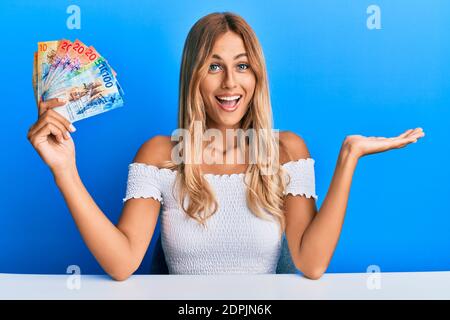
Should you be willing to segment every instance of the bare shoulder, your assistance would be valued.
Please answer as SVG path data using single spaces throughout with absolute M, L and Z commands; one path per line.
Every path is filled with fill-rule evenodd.
M 300 159 L 305 159 L 311 157 L 308 149 L 304 139 L 295 133 L 291 131 L 279 131 L 280 153 L 280 163 L 283 164 L 290 161 L 294 161 Z
M 142 145 L 137 152 L 133 161 L 133 162 L 144 163 L 156 166 L 161 167 L 164 162 L 171 159 L 171 152 L 173 144 L 170 136 L 157 135 L 148 140 L 144 143 Z

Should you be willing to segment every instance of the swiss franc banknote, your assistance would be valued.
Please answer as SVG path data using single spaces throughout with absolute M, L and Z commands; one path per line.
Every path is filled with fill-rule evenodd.
M 73 122 L 124 106 L 124 93 L 117 79 L 117 74 L 111 67 L 105 58 L 100 55 L 93 46 L 88 46 L 78 40 L 72 42 L 65 39 L 53 41 L 39 42 L 37 51 L 34 56 L 32 82 L 35 96 L 37 102 L 59 97 L 67 101 L 66 105 L 52 109 Z

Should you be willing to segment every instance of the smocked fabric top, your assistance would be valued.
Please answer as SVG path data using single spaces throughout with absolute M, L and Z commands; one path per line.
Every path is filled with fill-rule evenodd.
M 182 209 L 178 200 L 177 188 L 173 187 L 176 179 L 177 171 L 141 163 L 131 163 L 129 167 L 125 201 L 132 198 L 153 198 L 161 203 L 161 242 L 170 274 L 275 274 L 281 249 L 280 228 L 278 221 L 274 219 L 270 221 L 257 217 L 251 212 L 246 203 L 246 186 L 244 182 L 245 173 L 217 175 L 207 173 L 203 175 L 213 190 L 218 204 L 218 211 L 206 220 L 206 228 L 190 217 Z M 284 191 L 285 195 L 290 194 L 296 196 L 318 199 L 315 190 L 314 159 L 308 158 L 288 162 L 282 165 L 291 180 Z

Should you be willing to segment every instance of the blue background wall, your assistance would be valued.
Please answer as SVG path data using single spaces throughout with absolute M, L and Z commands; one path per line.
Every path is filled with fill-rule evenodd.
M 326 194 L 334 169 L 340 145 L 347 134 L 392 136 L 415 126 L 423 127 L 427 137 L 406 148 L 362 158 L 355 172 L 346 219 L 337 249 L 327 272 L 365 272 L 369 265 L 377 265 L 385 272 L 450 270 L 450 168 L 449 140 L 450 98 L 450 1 L 438 1 L 231 1 L 4 1 L 0 2 L 0 24 L 2 32 L 1 65 L 2 111 L 0 130 L 1 155 L 0 160 L 0 272 L 21 273 L 65 273 L 68 265 L 77 264 L 83 273 L 104 273 L 84 244 L 48 169 L 26 139 L 27 130 L 37 118 L 31 83 L 32 59 L 38 42 L 66 38 L 92 44 L 113 66 L 126 93 L 124 107 L 77 123 L 74 137 L 80 175 L 90 193 L 100 207 L 115 224 L 119 220 L 125 191 L 128 166 L 142 142 L 157 134 L 169 135 L 176 126 L 179 67 L 184 40 L 190 28 L 200 17 L 215 11 L 233 11 L 243 16 L 254 29 L 262 44 L 267 62 L 276 129 L 295 131 L 304 138 L 316 163 L 316 180 L 320 206 Z M 76 3 L 81 9 L 81 30 L 68 30 L 66 7 Z M 381 30 L 368 30 L 366 8 L 373 3 L 381 8 Z M 153 241 L 138 273 L 148 273 Z

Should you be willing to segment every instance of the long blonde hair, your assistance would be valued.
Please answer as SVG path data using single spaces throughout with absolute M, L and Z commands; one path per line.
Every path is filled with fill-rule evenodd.
M 247 167 L 245 174 L 246 194 L 247 204 L 250 210 L 258 217 L 265 219 L 275 218 L 280 224 L 280 237 L 285 229 L 285 225 L 283 191 L 286 184 L 284 171 L 279 162 L 279 141 L 272 131 L 273 123 L 266 67 L 262 49 L 254 32 L 244 19 L 234 13 L 212 13 L 198 20 L 189 32 L 184 46 L 180 74 L 178 127 L 188 130 L 194 136 L 194 122 L 200 123 L 202 132 L 206 130 L 206 119 L 205 106 L 199 89 L 201 80 L 206 74 L 208 70 L 207 60 L 211 52 L 216 39 L 228 31 L 234 32 L 242 37 L 251 67 L 255 75 L 256 81 L 254 95 L 249 104 L 249 108 L 242 119 L 240 128 L 244 130 L 251 129 L 266 133 L 256 135 L 259 141 L 249 146 L 251 153 L 257 157 L 257 161 Z M 217 211 L 218 205 L 213 191 L 201 171 L 200 165 L 186 162 L 175 165 L 169 160 L 165 167 L 177 168 L 177 183 L 180 193 L 180 205 L 187 214 L 203 225 Z M 194 154 L 199 154 L 202 145 L 193 139 L 187 142 Z M 261 160 L 265 161 L 265 167 L 275 174 L 262 174 L 263 166 Z M 263 146 L 265 159 L 259 159 L 262 153 L 257 151 L 258 146 Z M 189 200 L 187 208 L 184 201 L 187 196 Z

